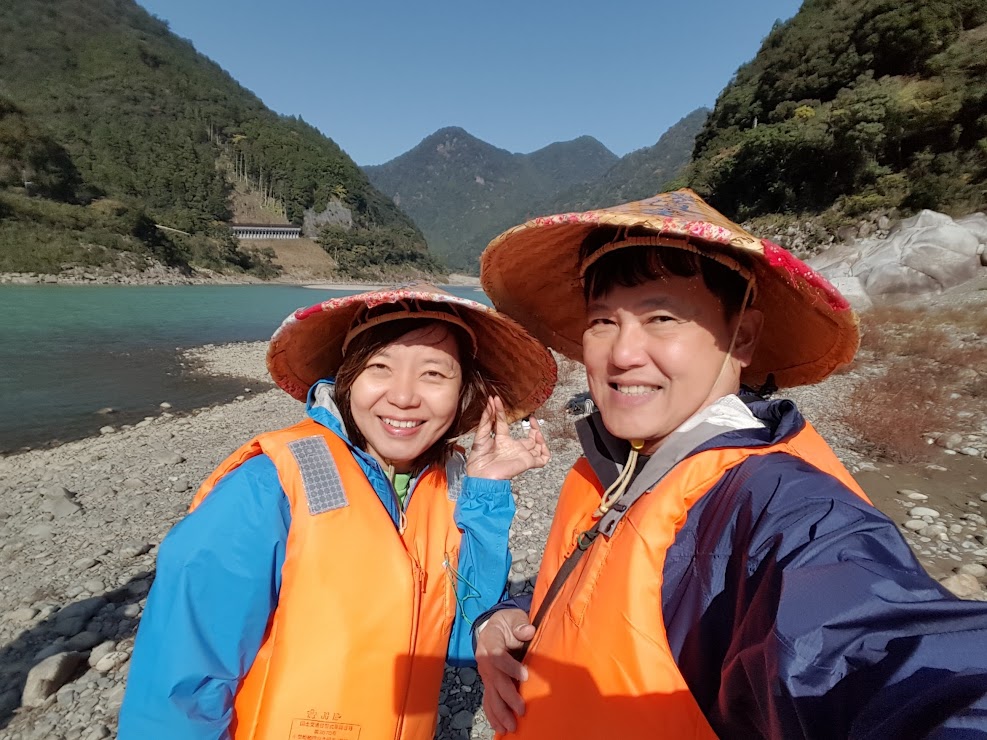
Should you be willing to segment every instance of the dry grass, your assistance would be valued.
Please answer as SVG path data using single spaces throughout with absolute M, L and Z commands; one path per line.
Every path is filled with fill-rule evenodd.
M 925 459 L 930 455 L 930 448 L 925 435 L 949 427 L 954 416 L 950 406 L 950 389 L 929 382 L 925 372 L 901 363 L 892 364 L 885 376 L 860 384 L 849 396 L 840 419 L 859 435 L 876 455 L 895 462 L 913 462 Z
M 567 412 L 564 405 L 550 402 L 536 411 L 533 415 L 540 421 L 544 420 L 543 433 L 549 448 L 553 451 L 559 451 L 559 449 L 568 445 L 568 441 L 579 440 L 575 427 L 576 418 Z
M 987 333 L 987 317 L 976 311 L 955 310 L 926 312 L 885 307 L 875 309 L 863 315 L 861 353 L 867 356 L 862 365 L 884 365 L 887 369 L 885 376 L 863 382 L 848 398 L 841 419 L 879 456 L 898 462 L 912 462 L 930 458 L 933 453 L 926 438 L 936 432 L 965 431 L 971 423 L 987 417 L 987 344 L 982 340 Z M 975 412 L 972 417 L 960 418 L 956 413 L 962 410 Z

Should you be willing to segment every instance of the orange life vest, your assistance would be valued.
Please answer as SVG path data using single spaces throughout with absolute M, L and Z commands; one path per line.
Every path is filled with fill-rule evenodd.
M 567 737 L 636 739 L 645 737 L 714 738 L 714 734 L 676 665 L 665 631 L 662 609 L 662 586 L 665 555 L 685 521 L 691 506 L 714 487 L 729 470 L 751 456 L 785 451 L 838 478 L 862 498 L 866 497 L 821 437 L 808 424 L 800 433 L 781 443 L 761 448 L 710 449 L 690 456 L 672 468 L 664 478 L 625 513 L 610 538 L 598 536 L 568 578 L 541 623 L 524 660 L 530 676 L 519 688 L 527 707 L 523 717 L 518 718 L 517 737 L 536 739 Z M 577 535 L 591 528 L 604 490 L 586 458 L 579 458 L 564 483 L 535 588 L 531 614 L 535 615 L 559 569 L 575 548 Z
M 261 452 L 272 459 L 289 502 L 292 519 L 286 547 L 279 598 L 261 646 L 236 695 L 230 733 L 237 740 L 377 740 L 396 738 L 432 740 L 437 719 L 438 700 L 453 619 L 457 608 L 454 576 L 461 537 L 453 518 L 455 502 L 450 499 L 445 470 L 433 467 L 421 474 L 406 511 L 407 525 L 401 536 L 344 440 L 309 419 L 286 429 L 261 435 L 234 452 L 205 482 L 194 498 L 192 509 L 199 505 L 222 476 Z

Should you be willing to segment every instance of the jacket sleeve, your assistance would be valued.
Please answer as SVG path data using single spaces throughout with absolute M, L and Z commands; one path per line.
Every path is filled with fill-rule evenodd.
M 272 461 L 260 455 L 223 477 L 198 508 L 177 524 L 162 541 L 157 560 L 157 572 L 138 630 L 118 729 L 121 740 L 180 738 L 186 740 L 227 739 L 235 691 L 255 658 L 278 597 L 291 512 Z
M 500 600 L 504 592 L 511 564 L 511 558 L 508 541 L 510 527 L 515 511 L 510 481 L 481 479 L 466 476 L 456 506 L 455 521 L 462 534 L 458 564 L 457 595 L 458 607 L 452 630 L 447 660 L 453 666 L 475 665 L 471 632 L 472 625 L 478 616 Z
M 750 534 L 740 549 L 735 547 L 727 578 L 737 583 L 732 632 L 722 663 L 717 701 L 708 716 L 720 737 L 819 738 L 967 737 L 987 733 L 987 603 L 957 600 L 924 572 L 893 522 L 826 474 L 786 456 L 786 461 L 763 464 L 748 482 L 750 507 L 739 509 L 738 530 Z M 715 622 L 715 601 L 703 620 Z

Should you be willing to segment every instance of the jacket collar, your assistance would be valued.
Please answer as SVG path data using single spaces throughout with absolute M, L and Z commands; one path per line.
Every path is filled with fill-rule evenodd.
M 804 420 L 793 402 L 786 400 L 764 401 L 743 401 L 734 395 L 729 395 L 697 413 L 671 434 L 665 444 L 676 441 L 678 437 L 692 436 L 700 425 L 714 425 L 723 429 L 710 438 L 700 440 L 688 456 L 713 448 L 738 447 L 757 447 L 775 444 L 794 435 L 805 426 Z M 608 488 L 618 476 L 628 457 L 630 446 L 628 441 L 615 437 L 606 430 L 598 411 L 575 423 L 584 454 L 604 488 Z M 652 487 L 658 480 L 651 480 L 659 471 L 649 471 L 649 457 L 641 456 L 638 461 L 633 484 L 634 489 Z

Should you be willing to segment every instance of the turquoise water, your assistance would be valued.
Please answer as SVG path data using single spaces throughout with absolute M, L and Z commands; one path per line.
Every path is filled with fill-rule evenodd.
M 166 401 L 179 411 L 228 400 L 243 391 L 244 382 L 226 378 L 208 378 L 189 375 L 180 364 L 179 350 L 205 344 L 268 339 L 284 317 L 297 308 L 353 292 L 304 289 L 291 286 L 28 286 L 0 285 L 0 453 L 95 434 L 103 424 L 119 425 L 160 413 L 159 404 Z M 451 287 L 451 293 L 488 303 L 483 293 L 469 287 Z M 108 406 L 116 412 L 106 417 L 95 413 Z

